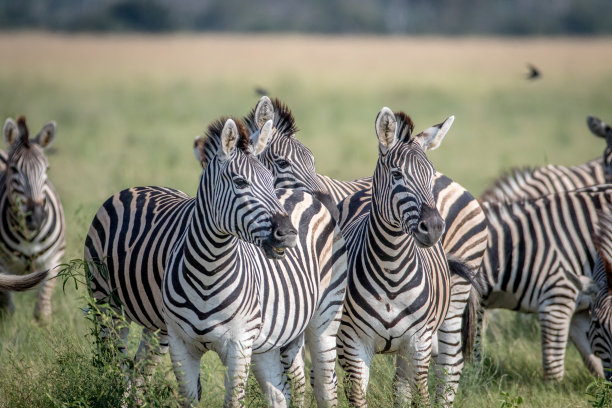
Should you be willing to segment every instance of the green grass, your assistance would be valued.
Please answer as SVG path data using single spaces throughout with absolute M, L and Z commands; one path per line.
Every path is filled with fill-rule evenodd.
M 487 39 L 386 38 L 182 36 L 72 37 L 36 34 L 0 34 L 0 114 L 4 117 L 26 114 L 32 134 L 49 120 L 57 120 L 58 135 L 49 154 L 51 179 L 62 196 L 68 227 L 67 260 L 82 257 L 82 246 L 89 224 L 101 202 L 118 190 L 133 185 L 166 185 L 194 194 L 200 169 L 192 153 L 192 139 L 219 115 L 244 115 L 256 105 L 255 86 L 262 86 L 291 106 L 300 130 L 298 137 L 314 152 L 318 172 L 346 180 L 372 174 L 377 153 L 373 122 L 382 105 L 409 113 L 420 130 L 455 114 L 455 122 L 440 149 L 429 154 L 435 166 L 477 195 L 502 171 L 511 166 L 582 163 L 603 153 L 603 142 L 590 135 L 585 122 L 587 113 L 612 122 L 612 39 L 499 40 Z M 69 285 L 64 293 L 58 285 L 53 302 L 53 323 L 41 326 L 32 321 L 35 293 L 16 294 L 16 315 L 0 321 L 0 407 L 74 406 L 92 390 L 112 384 L 91 363 L 95 350 L 89 321 L 83 317 L 84 292 Z M 467 366 L 456 402 L 457 407 L 498 407 L 523 399 L 522 407 L 590 407 L 587 387 L 592 381 L 573 346 L 569 347 L 564 381 L 558 385 L 543 382 L 538 327 L 531 321 L 518 320 L 509 312 L 500 314 L 487 333 L 484 366 Z M 369 392 L 370 407 L 391 407 L 393 357 L 376 357 Z M 202 360 L 204 399 L 201 406 L 221 406 L 223 398 L 223 365 L 211 352 Z M 543 79 L 531 82 L 523 78 L 528 61 L 541 67 Z M 135 352 L 140 334 L 135 327 L 130 338 L 130 352 Z M 257 387 L 251 384 L 249 391 L 251 406 L 258 406 Z M 168 356 L 160 369 L 173 384 Z

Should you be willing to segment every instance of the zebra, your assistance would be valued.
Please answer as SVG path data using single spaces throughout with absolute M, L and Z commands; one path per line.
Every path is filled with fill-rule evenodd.
M 443 248 L 449 259 L 453 258 L 451 273 L 451 305 L 443 323 L 438 330 L 434 347 L 435 370 L 439 380 L 437 393 L 438 397 L 443 396 L 445 404 L 452 404 L 455 396 L 465 357 L 469 357 L 474 347 L 474 342 L 480 340 L 476 332 L 476 327 L 469 320 L 477 319 L 479 296 L 477 289 L 472 286 L 472 281 L 482 262 L 487 247 L 488 231 L 485 215 L 478 202 L 465 188 L 442 173 L 435 172 L 433 187 L 434 199 L 438 210 L 445 222 L 446 227 L 441 238 Z M 371 199 L 371 191 L 372 177 L 367 177 L 350 181 L 341 181 L 319 174 L 318 176 L 329 192 L 334 202 L 340 202 L 348 195 L 362 191 L 363 200 L 368 204 Z M 461 268 L 461 263 L 466 263 L 471 271 L 466 271 Z M 461 333 L 462 329 L 470 328 L 470 333 Z
M 271 100 L 265 96 L 260 99 L 258 104 L 244 120 L 251 133 L 256 135 L 263 119 L 274 119 L 275 131 L 266 149 L 258 157 L 262 162 L 277 178 L 277 187 L 302 189 L 313 194 L 325 204 L 329 202 L 328 194 L 333 203 L 333 207 L 348 195 L 362 190 L 371 191 L 371 177 L 348 181 L 341 181 L 316 173 L 314 155 L 295 136 L 297 129 L 292 115 L 288 107 L 278 99 Z M 446 253 L 468 264 L 472 271 L 470 275 L 479 268 L 486 249 L 488 233 L 484 214 L 478 202 L 465 188 L 441 173 L 435 172 L 433 191 L 437 209 L 446 221 L 446 228 L 441 239 Z M 469 353 L 472 348 L 471 343 L 467 341 L 462 342 L 459 333 L 463 314 L 468 304 L 468 299 L 477 300 L 478 296 L 474 293 L 469 297 L 473 289 L 469 279 L 457 273 L 451 273 L 451 306 L 443 324 L 440 328 L 437 335 L 439 347 L 435 358 L 438 372 L 444 371 L 448 401 L 452 402 L 463 364 L 462 345 Z M 194 148 L 196 159 L 202 163 L 207 163 L 208 159 L 204 153 L 204 137 L 195 137 Z M 299 367 L 289 369 L 296 385 L 303 374 Z M 473 316 L 478 305 L 473 305 L 469 311 Z
M 241 227 L 232 217 L 259 217 L 259 222 L 248 222 L 249 231 L 236 230 L 236 248 L 243 248 L 254 264 L 244 269 L 244 277 L 249 283 L 243 300 L 257 303 L 258 298 L 285 302 L 285 311 L 266 302 L 259 322 L 233 320 L 228 327 L 238 329 L 255 325 L 267 330 L 277 321 L 279 326 L 254 350 L 254 371 L 271 406 L 283 406 L 289 396 L 286 378 L 270 376 L 269 364 L 275 367 L 274 355 L 282 353 L 288 358 L 296 358 L 305 334 L 310 340 L 311 353 L 321 357 L 312 363 L 316 373 L 315 396 L 321 406 L 335 403 L 336 397 L 334 364 L 335 360 L 335 339 L 345 286 L 333 286 L 340 276 L 346 276 L 346 258 L 343 239 L 328 210 L 310 195 L 300 191 L 278 190 L 281 201 L 291 212 L 290 219 L 279 202 L 272 185 L 272 176 L 255 157 L 264 148 L 272 130 L 272 121 L 268 120 L 250 146 L 246 128 L 238 119 L 214 122 L 208 129 L 208 142 L 204 151 L 225 149 L 223 159 L 214 155 L 204 170 L 197 197 L 210 194 L 217 200 L 209 215 L 217 214 L 216 220 L 231 228 Z M 169 345 L 172 353 L 173 344 L 168 342 L 169 326 L 162 305 L 162 279 L 168 272 L 175 253 L 182 253 L 183 243 L 200 220 L 195 215 L 200 213 L 202 202 L 175 190 L 156 187 L 143 187 L 125 190 L 108 199 L 99 210 L 91 225 L 85 245 L 85 258 L 90 264 L 103 263 L 108 272 L 103 274 L 104 268 L 92 267 L 91 286 L 94 297 L 103 302 L 110 299 L 114 308 L 123 307 L 127 318 L 144 326 L 148 335 L 159 329 L 161 349 L 152 350 L 162 354 Z M 281 242 L 286 237 L 297 237 L 291 222 L 298 224 L 298 247 L 289 250 L 282 261 L 266 262 L 261 250 L 243 243 L 242 239 L 255 240 L 269 257 L 281 257 L 285 251 L 275 243 L 272 231 Z M 288 287 L 296 290 L 290 294 L 274 296 L 279 287 L 266 285 L 280 283 L 257 268 L 265 266 L 267 271 L 293 280 Z M 245 394 L 227 382 L 226 405 L 241 400 L 234 397 Z M 151 349 L 144 336 L 135 359 L 140 361 Z M 205 228 L 197 231 L 203 241 L 220 233 L 215 229 Z M 217 295 L 224 296 L 233 284 L 245 283 L 226 281 L 227 290 L 219 286 Z M 200 259 L 204 254 L 198 250 L 187 257 L 190 262 Z M 320 310 L 320 299 L 340 299 L 326 304 L 325 310 Z M 230 214 L 232 197 L 241 204 Z M 223 270 L 228 259 L 220 259 L 217 267 Z M 252 191 L 257 194 L 251 204 L 247 200 Z M 290 314 L 291 320 L 283 319 L 283 313 Z M 200 395 L 184 393 L 192 399 Z M 219 301 L 213 297 L 207 306 Z M 181 370 L 176 367 L 178 377 L 182 378 Z M 221 187 L 230 188 L 227 192 L 220 191 Z M 212 190 L 203 189 L 207 182 Z M 123 330 L 120 335 L 125 338 L 127 331 Z
M 244 397 L 246 374 L 251 360 L 255 375 L 266 394 L 270 405 L 284 406 L 286 399 L 282 385 L 283 368 L 280 363 L 280 347 L 290 346 L 305 330 L 314 356 L 313 365 L 324 362 L 328 365 L 328 395 L 323 398 L 315 393 L 319 406 L 328 406 L 337 404 L 331 373 L 335 364 L 335 336 L 319 337 L 319 325 L 308 324 L 324 291 L 330 290 L 344 292 L 344 288 L 325 288 L 335 273 L 347 274 L 344 241 L 330 214 L 321 203 L 302 191 L 277 189 L 281 201 L 274 203 L 273 176 L 263 165 L 236 147 L 236 131 L 231 122 L 223 128 L 218 154 L 204 169 L 188 228 L 175 244 L 164 275 L 162 287 L 164 319 L 167 325 L 171 356 L 183 396 L 197 401 L 201 392 L 199 385 L 199 364 L 202 354 L 210 349 L 216 351 L 227 368 L 225 406 L 239 405 Z M 322 374 L 315 367 L 315 380 Z M 256 246 L 263 247 L 265 254 L 258 250 Z
M 39 271 L 49 271 L 42 276 L 48 277 L 40 286 L 34 314 L 37 319 L 48 319 L 52 312 L 51 298 L 57 273 L 54 269 L 60 262 L 65 250 L 65 221 L 60 198 L 47 176 L 49 163 L 43 151 L 52 143 L 56 135 L 56 123 L 52 121 L 43 126 L 35 138 L 30 139 L 25 117 L 21 116 L 16 121 L 11 118 L 6 119 L 3 128 L 3 138 L 8 147 L 8 154 L 0 153 L 0 218 L 0 270 L 19 275 Z M 0 308 L 10 311 L 15 311 L 11 291 L 0 290 Z
M 602 157 L 594 159 L 580 165 L 569 167 L 551 164 L 534 168 L 515 168 L 496 180 L 491 187 L 487 188 L 478 198 L 482 201 L 510 201 L 518 199 L 539 197 L 550 193 L 568 191 L 580 188 L 612 182 L 612 128 L 604 122 L 593 116 L 587 116 L 587 124 L 593 134 L 606 140 L 606 146 Z
M 395 396 L 400 404 L 408 404 L 412 398 L 412 392 L 416 390 L 423 402 L 428 401 L 427 376 L 434 334 L 441 324 L 449 308 L 450 298 L 450 275 L 447 261 L 439 240 L 444 228 L 444 221 L 435 207 L 432 189 L 434 169 L 423 151 L 437 148 L 453 121 L 454 117 L 415 136 L 412 135 L 413 123 L 409 116 L 402 112 L 394 113 L 385 106 L 379 113 L 374 124 L 379 144 L 379 157 L 372 181 L 371 200 L 362 191 L 349 196 L 339 204 L 341 217 L 340 226 L 346 240 L 349 276 L 340 330 L 338 334 L 338 356 L 340 364 L 348 376 L 346 389 L 350 404 L 357 406 L 367 406 L 365 397 L 369 376 L 369 367 L 374 353 L 396 353 Z
M 593 272 L 593 277 L 580 276 L 576 286 L 581 288 L 581 294 L 588 299 L 590 316 L 590 322 L 587 333 L 588 341 L 595 355 L 600 358 L 606 380 L 612 380 L 612 261 L 612 214 L 608 212 L 599 212 L 599 222 L 592 236 L 598 254 Z
M 501 308 L 528 313 L 537 313 L 542 333 L 542 359 L 545 379 L 557 381 L 562 379 L 564 372 L 564 360 L 568 334 L 577 347 L 587 367 L 595 374 L 603 376 L 601 362 L 594 354 L 586 334 L 590 319 L 587 298 L 580 295 L 581 286 L 575 282 L 583 277 L 592 278 L 597 252 L 591 236 L 598 222 L 598 210 L 609 211 L 612 203 L 612 185 L 601 185 L 567 192 L 558 192 L 541 197 L 510 202 L 484 202 L 483 206 L 489 225 L 489 243 L 483 264 L 478 277 L 482 284 L 482 303 L 486 309 Z

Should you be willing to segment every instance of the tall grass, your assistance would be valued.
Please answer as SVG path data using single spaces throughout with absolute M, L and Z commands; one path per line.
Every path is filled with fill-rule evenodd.
M 66 36 L 34 33 L 0 34 L 0 113 L 5 117 L 26 114 L 32 133 L 49 120 L 57 120 L 59 134 L 49 152 L 50 177 L 62 197 L 68 225 L 67 260 L 81 258 L 85 233 L 98 207 L 110 194 L 133 185 L 166 185 L 194 194 L 200 170 L 191 150 L 193 138 L 220 115 L 245 115 L 256 103 L 255 87 L 262 87 L 291 106 L 301 132 L 297 135 L 316 155 L 318 172 L 347 180 L 372 174 L 377 152 L 373 131 L 375 115 L 383 105 L 409 113 L 420 130 L 455 114 L 456 121 L 441 147 L 429 155 L 436 167 L 477 194 L 507 167 L 548 163 L 577 164 L 602 154 L 604 142 L 590 135 L 584 121 L 588 113 L 612 122 L 612 41 L 608 39 L 482 39 L 331 37 L 154 36 Z M 65 292 L 57 284 L 52 323 L 41 326 L 32 321 L 35 293 L 16 294 L 16 314 L 0 321 L 0 407 L 113 406 L 111 397 L 97 405 L 88 397 L 108 389 L 120 394 L 119 372 L 105 373 L 92 363 L 96 350 L 91 323 L 83 314 L 85 290 L 68 285 Z M 522 401 L 521 407 L 587 407 L 596 395 L 605 395 L 606 386 L 586 388 L 592 381 L 573 346 L 568 347 L 565 378 L 559 385 L 543 382 L 538 326 L 532 321 L 517 319 L 509 312 L 500 313 L 486 334 L 484 365 L 467 365 L 456 402 L 457 407 L 497 407 Z M 368 396 L 371 407 L 392 406 L 393 356 L 376 356 Z M 221 406 L 223 399 L 223 367 L 216 355 L 209 353 L 202 359 L 203 407 Z M 538 66 L 544 75 L 537 82 L 524 79 L 527 61 Z M 174 384 L 167 355 L 159 369 L 164 381 Z M 251 406 L 259 406 L 262 401 L 252 380 L 248 392 Z M 135 353 L 140 335 L 136 326 L 129 337 L 129 353 Z M 339 393 L 343 407 L 347 405 L 341 387 Z

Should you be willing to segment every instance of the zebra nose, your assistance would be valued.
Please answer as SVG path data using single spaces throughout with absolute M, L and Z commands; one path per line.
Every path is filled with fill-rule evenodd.
M 420 219 L 417 225 L 417 230 L 415 235 L 418 241 L 424 246 L 431 246 L 437 242 L 444 231 L 445 223 L 443 219 L 435 208 L 423 204 L 421 211 Z
M 272 220 L 272 226 L 273 224 L 272 232 L 273 238 L 278 242 L 283 244 L 284 246 L 291 247 L 295 245 L 295 240 L 297 236 L 297 230 L 293 226 L 289 217 L 286 213 L 278 213 L 273 215 Z

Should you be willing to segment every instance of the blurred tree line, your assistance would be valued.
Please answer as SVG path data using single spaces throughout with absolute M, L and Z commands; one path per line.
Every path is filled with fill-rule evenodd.
M 38 29 L 62 31 L 143 31 L 148 32 L 189 31 L 277 32 L 405 34 L 441 34 L 554 35 L 568 34 L 581 35 L 612 34 L 612 0 L 338 0 L 259 0 L 255 1 L 241 0 L 0 0 L 0 29 Z

